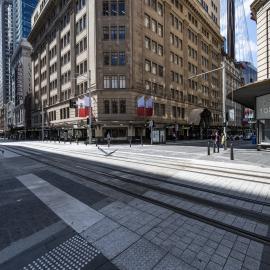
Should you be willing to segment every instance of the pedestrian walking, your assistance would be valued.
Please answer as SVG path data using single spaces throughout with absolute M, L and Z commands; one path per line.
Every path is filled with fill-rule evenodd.
M 226 134 L 222 133 L 221 140 L 221 145 L 225 150 L 225 139 L 226 141 L 225 135 Z
M 218 131 L 216 131 L 215 136 L 215 142 L 214 142 L 216 147 L 218 151 L 219 154 L 220 140 L 220 136 Z

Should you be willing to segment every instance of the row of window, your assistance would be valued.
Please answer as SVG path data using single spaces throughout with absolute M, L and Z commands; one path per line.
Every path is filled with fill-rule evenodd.
M 156 82 L 151 82 L 146 80 L 145 83 L 145 89 L 153 94 L 163 95 L 164 87 L 163 85 L 155 83 Z
M 145 71 L 150 72 L 155 75 L 157 75 L 161 77 L 163 77 L 164 69 L 162 65 L 159 65 L 146 59 L 145 62 Z
M 161 16 L 163 16 L 164 11 L 163 10 L 163 5 L 161 3 L 156 0 L 145 0 L 145 2 L 144 0 L 145 4 L 151 7 Z
M 76 73 L 77 75 L 81 75 L 87 73 L 87 60 L 86 60 L 84 61 L 83 61 L 77 65 L 76 69 Z
M 196 50 L 193 48 L 189 46 L 188 47 L 188 51 L 189 57 L 193 58 L 193 59 L 197 60 L 197 50 Z
M 104 78 L 104 88 L 107 89 L 115 89 L 119 88 L 122 89 L 126 88 L 126 76 L 124 75 L 105 75 Z
M 170 33 L 170 44 L 181 50 L 183 49 L 183 47 L 182 40 L 176 35 L 172 33 Z
M 76 46 L 76 55 L 79 55 L 80 54 L 87 49 L 87 37 L 84 37 L 84 38 L 80 40 L 81 41 L 77 43 Z
M 77 0 L 76 3 L 76 13 L 78 13 L 81 9 L 85 7 L 86 3 L 86 0 Z
M 82 31 L 86 29 L 87 25 L 86 16 L 86 14 L 80 18 L 76 24 L 76 33 L 77 35 L 81 33 Z
M 115 99 L 109 99 L 111 100 L 106 99 L 105 101 L 104 99 L 104 114 L 116 114 L 120 113 L 121 114 L 125 114 L 126 112 L 126 100 L 124 99 L 119 99 L 121 100 Z
M 64 54 L 61 58 L 61 66 L 65 65 L 70 62 L 71 56 L 70 58 L 71 55 L 69 50 L 68 52 Z
M 172 106 L 172 117 L 175 118 L 179 118 L 184 119 L 185 117 L 185 108 L 177 107 L 176 106 Z
M 125 52 L 104 52 L 103 57 L 103 64 L 106 66 L 110 65 L 114 66 L 121 65 L 125 65 L 126 63 L 126 57 Z
M 181 91 L 171 88 L 171 98 L 174 99 L 172 100 L 183 101 L 184 98 L 183 91 Z
M 126 12 L 125 0 L 113 0 L 111 1 L 103 1 L 103 16 L 125 16 Z
M 180 19 L 175 15 L 171 13 L 170 15 L 171 17 L 171 23 L 172 27 L 176 28 L 178 31 L 182 32 L 183 30 L 183 25 Z
M 188 68 L 189 72 L 195 75 L 197 74 L 198 70 L 197 66 L 196 66 L 193 64 L 189 62 L 188 63 Z
M 57 88 L 57 79 L 53 80 L 51 83 L 50 81 L 49 88 L 50 91 Z
M 198 27 L 198 22 L 196 18 L 195 20 L 195 17 L 190 13 L 188 13 L 188 18 L 191 23 L 195 26 Z
M 54 63 L 54 64 L 49 67 L 49 73 L 50 75 L 57 71 L 57 62 Z
M 65 72 L 65 73 L 61 75 L 61 83 L 62 85 L 67 83 L 70 82 L 71 78 L 71 73 L 72 72 L 69 71 Z
M 164 117 L 166 114 L 166 108 L 165 104 L 154 103 L 154 114 L 155 116 L 159 116 Z
M 49 51 L 49 60 L 51 60 L 57 53 L 57 46 L 56 45 L 50 50 Z
M 103 40 L 125 40 L 126 36 L 126 27 L 124 26 L 117 26 L 113 25 L 111 26 L 104 26 L 103 29 Z
M 81 84 L 76 85 L 76 94 L 79 95 L 87 93 L 88 88 L 88 84 L 86 80 L 85 82 L 79 83 Z
M 61 45 L 61 49 L 62 49 L 67 46 L 70 42 L 70 31 L 68 31 L 61 39 L 61 43 L 60 41 Z
M 183 64 L 183 58 L 173 52 L 170 52 L 170 62 L 176 64 L 176 65 L 180 65 L 182 68 Z
M 156 33 L 161 37 L 163 37 L 163 26 L 154 19 L 149 16 L 149 15 L 145 13 L 145 18 L 144 22 L 145 26 L 146 27 L 152 30 L 152 32 Z
M 171 4 L 175 6 L 176 8 L 182 12 L 183 12 L 183 6 L 180 2 L 182 1 L 180 0 L 171 0 Z
M 151 50 L 156 54 L 161 55 L 159 56 L 163 56 L 163 46 L 159 44 L 155 41 L 150 39 L 150 38 L 146 36 L 145 39 L 145 48 Z
M 69 107 L 64 108 L 60 109 L 60 117 L 61 121 L 63 119 L 69 119 L 70 117 Z
M 171 81 L 179 84 L 183 85 L 183 75 L 179 74 L 179 73 L 172 71 L 171 72 Z

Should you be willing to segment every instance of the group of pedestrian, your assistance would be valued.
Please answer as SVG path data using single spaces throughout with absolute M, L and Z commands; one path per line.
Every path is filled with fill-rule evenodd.
M 221 147 L 225 148 L 226 138 L 225 134 L 224 133 L 220 133 L 218 130 L 216 131 L 212 134 L 212 139 L 216 148 L 219 149 Z

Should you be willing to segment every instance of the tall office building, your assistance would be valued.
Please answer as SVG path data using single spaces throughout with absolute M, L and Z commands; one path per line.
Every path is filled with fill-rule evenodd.
M 9 100 L 10 88 L 11 82 L 10 77 L 11 61 L 11 57 L 13 53 L 13 38 L 12 9 L 12 0 L 1 0 L 0 3 L 0 108 L 3 108 L 4 104 L 6 104 Z
M 13 0 L 13 15 L 14 35 L 14 48 L 16 48 L 19 44 L 20 43 L 22 38 L 27 38 L 31 30 L 31 20 L 32 14 L 34 10 L 36 7 L 38 0 Z
M 149 136 L 148 120 L 154 120 L 156 134 L 162 137 L 165 131 L 170 137 L 174 132 L 183 137 L 197 136 L 203 129 L 214 128 L 221 125 L 221 72 L 206 74 L 202 77 L 190 78 L 197 74 L 220 67 L 221 63 L 221 47 L 223 40 L 220 34 L 219 19 L 219 5 L 213 4 L 220 1 L 138 0 L 117 0 L 112 1 L 92 0 L 67 0 L 55 1 L 40 1 L 32 17 L 32 29 L 28 40 L 33 45 L 32 64 L 32 73 L 33 127 L 41 128 L 41 111 L 43 102 L 46 117 L 45 126 L 55 136 L 66 130 L 72 135 L 86 136 L 86 124 L 88 100 L 83 97 L 88 95 L 88 86 L 92 87 L 92 111 L 94 123 L 93 131 L 97 138 L 103 138 L 109 131 L 113 138 L 124 139 L 130 137 Z M 71 100 L 78 100 L 80 108 L 73 108 Z M 89 81 L 89 69 L 92 75 Z

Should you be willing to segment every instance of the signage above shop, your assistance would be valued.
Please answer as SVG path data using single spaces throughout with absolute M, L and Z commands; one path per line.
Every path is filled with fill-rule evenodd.
M 258 120 L 270 119 L 270 94 L 262 96 L 256 98 L 256 115 Z

